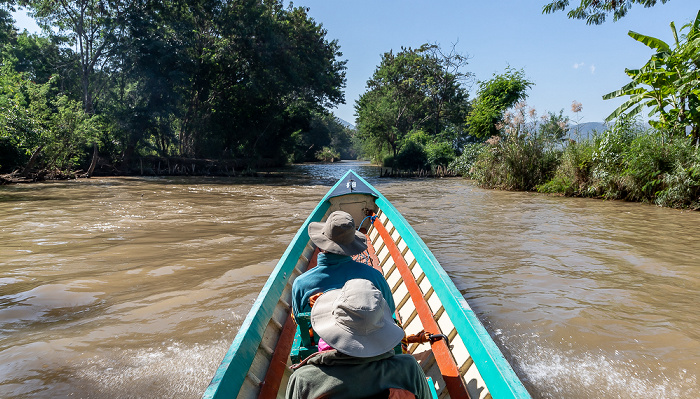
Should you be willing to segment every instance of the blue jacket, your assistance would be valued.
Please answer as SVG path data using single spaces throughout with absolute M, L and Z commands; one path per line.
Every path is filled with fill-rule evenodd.
M 352 279 L 366 279 L 373 283 L 375 287 L 381 291 L 392 312 L 395 312 L 395 305 L 390 288 L 382 273 L 370 266 L 353 260 L 348 256 L 330 253 L 319 253 L 317 259 L 317 266 L 299 276 L 294 282 L 292 288 L 292 306 L 294 315 L 310 311 L 309 298 L 316 293 L 342 288 L 346 282 Z

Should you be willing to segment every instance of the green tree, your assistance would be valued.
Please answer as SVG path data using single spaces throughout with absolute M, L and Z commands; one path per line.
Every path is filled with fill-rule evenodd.
M 292 160 L 295 162 L 306 162 L 316 160 L 315 153 L 320 149 L 327 147 L 338 153 L 337 158 L 344 159 L 352 159 L 356 158 L 356 152 L 353 147 L 352 138 L 352 131 L 348 128 L 340 123 L 334 115 L 329 112 L 314 112 L 308 128 L 300 130 L 294 133 L 293 137 L 294 141 L 294 148 L 292 151 Z
M 573 6 L 569 8 L 570 0 L 555 0 L 543 6 L 543 13 L 547 14 L 559 11 L 564 11 L 569 7 L 567 14 L 569 18 L 585 20 L 588 25 L 594 24 L 597 25 L 604 23 L 608 15 L 612 13 L 614 22 L 623 17 L 635 3 L 646 8 L 652 7 L 659 3 L 664 4 L 670 0 L 606 0 L 602 1 L 592 0 L 582 0 L 578 6 Z
M 60 91 L 77 99 L 80 98 L 79 91 L 78 77 L 79 71 L 76 57 L 72 51 L 64 46 L 65 42 L 58 37 L 48 37 L 30 33 L 26 31 L 11 36 L 1 51 L 2 64 L 9 65 L 17 72 L 24 73 L 26 77 L 31 79 L 36 83 L 46 83 L 52 78 L 57 79 Z
M 20 167 L 22 175 L 26 176 L 32 169 L 69 171 L 86 164 L 87 147 L 99 130 L 100 122 L 93 116 L 86 114 L 82 108 L 82 104 L 60 93 L 57 86 L 57 79 L 53 78 L 42 84 L 35 83 L 21 75 L 4 67 L 0 79 L 0 141 L 3 152 L 13 157 L 4 159 L 2 167 L 6 172 Z
M 338 59 L 342 56 L 337 41 L 326 39 L 326 30 L 307 15 L 305 8 L 282 8 L 281 1 L 263 2 L 249 1 L 229 3 L 217 20 L 221 37 L 211 60 L 213 64 L 207 79 L 211 84 L 206 98 L 212 98 L 212 113 L 208 126 L 209 141 L 219 149 L 228 149 L 233 156 L 274 158 L 282 156 L 282 149 L 288 145 L 294 132 L 307 126 L 314 112 L 344 101 L 343 87 L 345 83 L 345 62 Z
M 52 32 L 54 27 L 58 30 L 54 34 L 68 38 L 70 45 L 75 47 L 80 67 L 80 79 L 83 106 L 88 115 L 95 112 L 94 103 L 104 89 L 104 75 L 98 72 L 103 71 L 107 72 L 115 55 L 115 46 L 117 39 L 123 28 L 122 17 L 130 5 L 131 1 L 104 1 L 82 0 L 64 1 L 42 0 L 18 0 L 19 5 L 29 8 L 31 14 L 45 31 Z
M 309 17 L 305 8 L 291 6 L 284 8 L 282 0 L 164 0 L 133 0 L 120 2 L 23 0 L 11 3 L 27 7 L 45 30 L 44 36 L 15 33 L 7 12 L 0 14 L 0 35 L 11 42 L 2 44 L 2 63 L 39 83 L 51 77 L 53 94 L 80 100 L 86 115 L 98 115 L 101 135 L 82 134 L 94 141 L 93 161 L 99 145 L 116 165 L 128 170 L 134 157 L 150 155 L 248 159 L 249 163 L 264 158 L 283 161 L 295 143 L 294 132 L 307 130 L 314 114 L 344 101 L 345 65 L 337 42 L 326 38 L 326 29 Z M 73 103 L 46 103 L 57 109 L 73 110 Z M 26 110 L 29 104 L 17 103 L 18 109 Z
M 147 1 L 129 8 L 123 15 L 125 34 L 120 36 L 114 48 L 118 54 L 113 61 L 117 73 L 113 73 L 110 91 L 106 93 L 105 110 L 117 123 L 122 163 L 127 167 L 134 155 L 158 155 L 163 156 L 192 155 L 193 141 L 184 133 L 197 129 L 197 123 L 191 123 L 186 114 L 189 91 L 198 88 L 202 91 L 209 75 L 201 65 L 206 64 L 205 49 L 215 47 L 210 28 L 214 14 L 201 15 L 209 8 L 203 6 L 201 2 L 190 2 L 188 7 L 184 2 L 172 1 Z M 199 20 L 204 26 L 196 25 Z
M 164 2 L 151 1 L 130 9 L 124 16 L 128 34 L 121 36 L 117 62 L 122 72 L 112 92 L 114 112 L 124 132 L 125 153 L 128 159 L 134 153 L 219 158 L 223 157 L 246 158 L 252 162 L 261 157 L 284 160 L 284 152 L 290 150 L 297 137 L 291 137 L 294 132 L 307 129 L 315 111 L 343 101 L 343 93 L 345 62 L 338 59 L 341 55 L 337 42 L 325 39 L 326 31 L 309 17 L 304 9 L 291 7 L 284 9 L 279 1 L 262 2 L 254 0 L 223 2 L 215 0 L 182 1 L 175 0 Z
M 418 51 L 424 54 L 428 62 L 418 64 L 425 70 L 422 85 L 424 91 L 430 102 L 430 118 L 424 125 L 432 131 L 433 136 L 437 137 L 442 135 L 445 140 L 449 141 L 456 140 L 456 130 L 449 127 L 461 126 L 468 110 L 468 92 L 461 88 L 469 83 L 473 77 L 472 73 L 462 70 L 468 63 L 469 57 L 458 53 L 454 44 L 448 54 L 438 44 L 424 44 Z
M 414 130 L 423 129 L 435 137 L 439 137 L 448 131 L 451 137 L 456 130 L 448 130 L 449 126 L 461 123 L 467 105 L 467 94 L 462 84 L 465 77 L 470 75 L 459 72 L 459 68 L 465 64 L 466 58 L 451 53 L 447 56 L 441 55 L 436 45 L 425 45 L 418 49 L 404 48 L 395 55 L 392 50 L 383 55 L 380 64 L 367 84 L 367 90 L 356 102 L 355 107 L 357 119 L 358 136 L 375 159 L 379 157 L 383 150 L 388 150 L 394 157 L 398 155 L 407 135 Z
M 527 90 L 534 84 L 526 79 L 522 70 L 518 71 L 509 68 L 502 74 L 494 74 L 493 78 L 487 81 L 478 82 L 478 88 L 476 97 L 472 103 L 472 107 L 466 119 L 468 133 L 473 136 L 482 139 L 499 134 L 497 125 L 502 122 L 505 111 L 527 97 Z
M 646 107 L 650 108 L 649 116 L 657 115 L 660 120 L 651 122 L 656 128 L 685 133 L 686 126 L 690 126 L 692 139 L 697 142 L 700 140 L 700 10 L 693 23 L 683 26 L 680 31 L 687 30 L 686 34 L 679 36 L 674 24 L 670 23 L 675 41 L 673 48 L 662 40 L 630 31 L 629 36 L 657 51 L 644 66 L 638 69 L 625 69 L 627 74 L 633 80 L 621 89 L 605 95 L 604 100 L 624 96 L 629 96 L 628 100 L 607 117 L 606 122 L 621 116 L 629 117 L 638 114 Z
M 14 21 L 10 12 L 11 11 L 0 5 L 0 45 L 7 43 L 16 35 L 14 27 Z
M 64 1 L 42 0 L 17 0 L 16 3 L 27 8 L 45 32 L 52 32 L 51 34 L 67 40 L 67 44 L 74 48 L 79 68 L 79 74 L 81 101 L 84 111 L 91 116 L 96 113 L 96 102 L 105 92 L 114 68 L 113 62 L 116 54 L 116 44 L 120 36 L 124 34 L 123 15 L 132 5 L 132 1 L 105 1 L 83 0 Z M 91 175 L 97 162 L 100 137 L 94 137 L 92 161 L 87 173 Z

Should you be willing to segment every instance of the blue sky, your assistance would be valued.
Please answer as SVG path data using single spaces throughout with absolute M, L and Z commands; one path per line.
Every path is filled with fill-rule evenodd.
M 575 100 L 583 104 L 581 122 L 601 121 L 622 103 L 622 99 L 602 100 L 602 95 L 618 89 L 630 81 L 623 69 L 641 67 L 652 54 L 651 50 L 626 35 L 629 30 L 657 37 L 668 42 L 673 41 L 669 23 L 674 20 L 678 28 L 693 19 L 700 8 L 699 0 L 673 0 L 648 9 L 638 6 L 631 9 L 627 17 L 615 22 L 610 18 L 603 26 L 586 26 L 584 21 L 567 19 L 565 12 L 543 15 L 541 10 L 546 1 L 518 0 L 477 1 L 359 0 L 296 0 L 294 5 L 310 7 L 309 15 L 326 28 L 328 38 L 338 40 L 344 56 L 348 61 L 346 103 L 333 111 L 337 116 L 349 122 L 354 123 L 354 103 L 366 89 L 366 82 L 374 72 L 384 52 L 391 50 L 398 51 L 402 46 L 415 48 L 424 43 L 438 43 L 447 49 L 457 42 L 457 50 L 472 57 L 466 70 L 474 73 L 477 80 L 488 80 L 496 73 L 502 73 L 507 66 L 524 70 L 526 75 L 536 85 L 530 90 L 527 102 L 540 113 L 563 110 L 574 119 L 570 104 Z M 470 93 L 472 99 L 476 89 L 475 84 Z
M 528 104 L 542 114 L 548 111 L 557 112 L 561 109 L 574 120 L 578 118 L 571 112 L 571 102 L 582 102 L 583 110 L 578 116 L 581 122 L 600 122 L 622 103 L 622 99 L 602 100 L 602 95 L 620 88 L 630 81 L 623 69 L 641 67 L 652 56 L 652 51 L 626 34 L 630 30 L 657 37 L 670 43 L 673 39 L 669 24 L 674 20 L 678 28 L 694 19 L 700 7 L 699 0 L 674 0 L 646 9 L 640 6 L 633 7 L 625 18 L 613 23 L 612 17 L 602 26 L 588 26 L 582 21 L 568 19 L 563 12 L 543 16 L 540 9 L 548 1 L 508 0 L 485 1 L 435 0 L 431 1 L 399 0 L 296 0 L 293 5 L 308 7 L 310 16 L 323 25 L 329 39 L 337 39 L 347 63 L 346 103 L 333 110 L 336 116 L 354 124 L 354 103 L 366 89 L 366 83 L 379 63 L 383 53 L 390 50 L 399 51 L 402 46 L 415 48 L 425 43 L 437 43 L 448 50 L 455 42 L 457 51 L 471 58 L 465 70 L 473 73 L 476 80 L 486 80 L 510 67 L 524 70 L 526 77 L 536 85 L 529 91 Z M 14 16 L 20 28 L 37 29 L 31 20 L 19 13 Z M 469 93 L 473 99 L 476 88 L 474 84 Z

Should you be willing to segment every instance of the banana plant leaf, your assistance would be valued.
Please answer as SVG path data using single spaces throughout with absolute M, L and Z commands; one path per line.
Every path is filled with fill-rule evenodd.
M 609 116 L 605 118 L 605 121 L 608 122 L 618 117 L 624 113 L 628 111 L 628 109 L 637 104 L 644 98 L 640 94 L 629 99 L 612 112 Z M 627 114 L 633 116 L 639 113 L 644 106 L 644 104 L 640 104 Z
M 653 49 L 655 49 L 661 52 L 670 52 L 670 46 L 663 41 L 657 38 L 650 36 L 641 34 L 633 31 L 629 31 L 628 35 L 634 39 L 644 44 Z

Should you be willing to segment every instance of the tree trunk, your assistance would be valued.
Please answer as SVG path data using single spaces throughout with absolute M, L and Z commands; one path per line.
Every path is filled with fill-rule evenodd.
M 38 157 L 39 153 L 43 150 L 44 146 L 45 145 L 41 145 L 34 151 L 27 164 L 21 173 L 21 177 L 25 178 L 28 176 L 29 172 L 35 163 Z
M 93 144 L 93 154 L 90 166 L 86 174 L 86 177 L 91 177 L 95 169 L 98 158 L 98 147 L 96 142 L 94 143 Z

